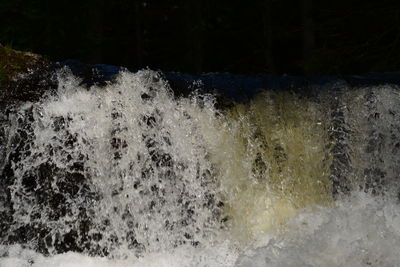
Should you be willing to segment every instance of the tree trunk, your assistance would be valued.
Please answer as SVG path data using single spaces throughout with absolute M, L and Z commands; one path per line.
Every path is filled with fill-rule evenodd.
M 315 45 L 315 39 L 314 22 L 312 13 L 313 5 L 312 0 L 302 0 L 302 15 L 303 37 L 303 70 L 305 74 L 310 73 L 309 62 L 312 60 L 313 52 Z
M 135 31 L 136 43 L 135 48 L 136 46 L 135 60 L 136 66 L 140 67 L 144 67 L 142 66 L 143 60 L 143 51 L 142 53 L 143 45 L 143 32 L 142 28 L 141 9 L 141 2 L 140 0 L 136 0 L 135 3 Z
M 188 0 L 186 3 L 186 23 L 187 27 L 186 31 L 188 43 L 187 60 L 189 61 L 188 64 L 190 71 L 198 74 L 202 72 L 203 68 L 203 51 L 204 33 L 203 16 L 203 12 L 205 5 L 204 0 Z
M 105 5 L 104 4 L 104 0 L 100 0 L 91 2 L 88 8 L 88 33 L 90 37 L 91 48 L 89 51 L 89 61 L 93 63 L 101 63 L 104 61 L 103 54 L 103 48 L 102 44 L 104 37 L 104 9 Z M 97 7 L 95 8 L 91 8 L 92 5 Z
M 276 72 L 273 55 L 273 37 L 272 16 L 272 0 L 265 0 L 264 4 L 264 8 L 265 12 L 263 18 L 263 27 L 264 47 L 265 69 L 266 72 L 270 73 L 274 73 Z

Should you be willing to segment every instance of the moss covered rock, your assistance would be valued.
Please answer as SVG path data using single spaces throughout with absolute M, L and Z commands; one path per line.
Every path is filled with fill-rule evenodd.
M 52 87 L 52 79 L 49 79 L 52 74 L 52 70 L 54 69 L 54 63 L 52 63 L 42 56 L 28 52 L 17 51 L 0 44 L 0 101 L 17 100 L 33 100 L 43 93 L 46 90 Z
M 44 57 L 40 56 L 36 54 L 14 50 L 6 46 L 2 46 L 0 43 L 0 82 L 5 82 L 16 79 L 19 74 L 28 72 L 32 68 L 41 61 L 45 61 Z

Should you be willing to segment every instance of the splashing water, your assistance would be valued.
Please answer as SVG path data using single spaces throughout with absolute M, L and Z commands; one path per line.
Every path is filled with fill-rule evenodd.
M 195 92 L 189 97 L 176 97 L 157 72 L 141 71 L 137 73 L 121 72 L 115 82 L 102 87 L 85 88 L 76 77 L 65 70 L 59 73 L 59 88 L 37 102 L 19 104 L 5 120 L 0 140 L 1 204 L 1 229 L 0 266 L 293 266 L 394 266 L 400 262 L 396 252 L 400 239 L 397 199 L 398 187 L 398 139 L 400 128 L 400 98 L 397 88 L 389 86 L 341 90 L 337 96 L 323 91 L 319 97 L 305 97 L 286 92 L 262 92 L 246 104 L 237 104 L 223 110 L 216 109 L 214 96 Z

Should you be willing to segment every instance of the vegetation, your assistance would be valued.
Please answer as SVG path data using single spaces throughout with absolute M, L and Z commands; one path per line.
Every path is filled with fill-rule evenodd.
M 7 46 L 0 45 L 0 84 L 7 82 L 14 79 L 18 74 L 25 72 L 36 63 L 37 63 L 40 57 L 31 53 L 16 51 Z
M 394 0 L 367 1 L 361 0 L 313 0 L 257 0 L 244 2 L 237 0 L 167 0 L 163 1 L 149 0 L 72 0 L 68 1 L 36 0 L 1 1 L 0 8 L 0 43 L 12 43 L 15 48 L 46 55 L 55 61 L 71 58 L 79 59 L 91 63 L 106 63 L 138 69 L 148 67 L 165 71 L 177 71 L 195 73 L 216 71 L 249 74 L 263 73 L 290 74 L 353 74 L 369 72 L 398 71 L 400 67 L 400 1 Z
M 10 100 L 10 97 L 15 99 L 24 100 L 31 100 L 37 97 L 51 86 L 51 80 L 44 77 L 48 74 L 48 70 L 51 65 L 46 58 L 32 53 L 19 51 L 12 49 L 8 46 L 2 46 L 0 43 L 0 101 L 5 100 Z M 14 83 L 18 80 L 18 86 Z M 19 79 L 19 77 L 23 77 L 23 79 Z

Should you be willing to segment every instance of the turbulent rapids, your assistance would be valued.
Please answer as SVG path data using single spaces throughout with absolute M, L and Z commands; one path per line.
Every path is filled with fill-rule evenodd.
M 350 87 L 345 84 L 330 84 L 327 90 L 309 88 L 307 92 L 262 90 L 249 100 L 241 103 L 232 101 L 220 108 L 217 94 L 202 92 L 201 83 L 192 84 L 189 95 L 176 95 L 160 74 L 148 70 L 135 73 L 121 71 L 112 83 L 86 86 L 66 68 L 57 74 L 58 89 L 48 92 L 38 100 L 12 103 L 0 115 L 0 217 L 0 266 L 313 266 L 399 266 L 400 224 L 399 188 L 400 160 L 400 92 L 398 86 L 390 85 Z

